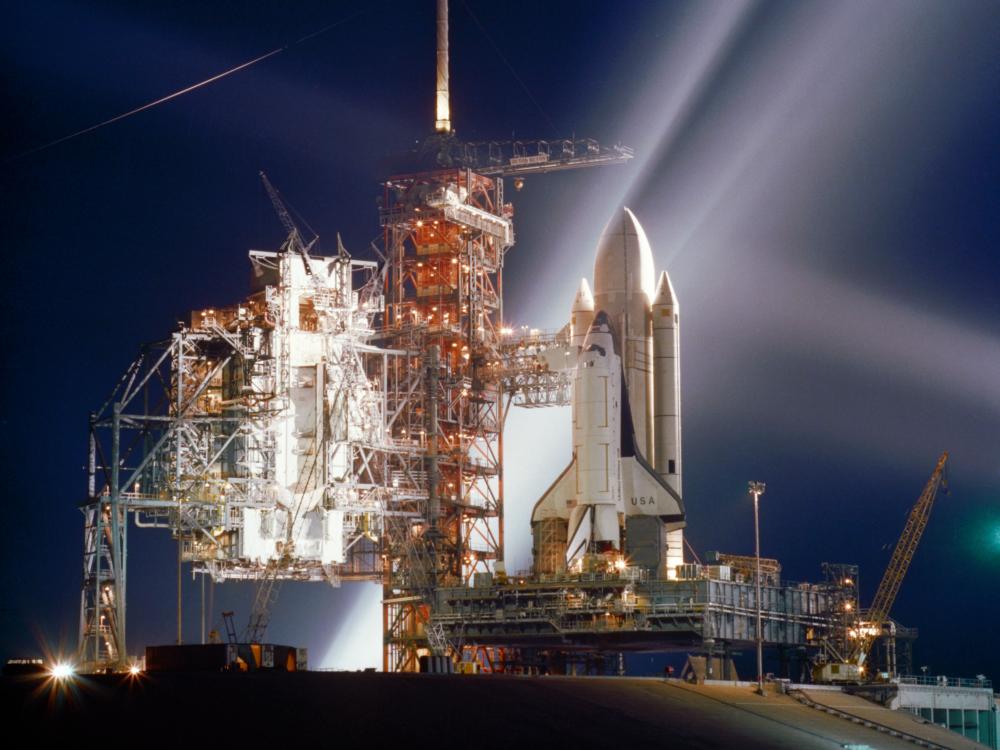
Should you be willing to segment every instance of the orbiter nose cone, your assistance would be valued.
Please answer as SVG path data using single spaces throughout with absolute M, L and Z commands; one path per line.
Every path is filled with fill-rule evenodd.
M 574 312 L 588 312 L 594 310 L 594 299 L 586 278 L 582 278 L 579 289 L 575 297 L 571 311 Z
M 651 304 L 652 307 L 663 306 L 675 306 L 677 298 L 668 275 L 666 271 L 662 271 L 657 284 L 656 291 Z
M 604 229 L 599 242 L 594 271 L 594 285 L 595 295 L 644 292 L 648 301 L 654 294 L 654 266 L 650 244 L 642 227 L 630 209 L 623 207 L 613 216 Z

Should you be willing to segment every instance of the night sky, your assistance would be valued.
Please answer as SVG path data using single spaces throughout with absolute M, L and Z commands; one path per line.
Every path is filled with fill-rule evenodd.
M 1000 4 L 986 0 L 817 2 L 485 2 L 452 0 L 452 114 L 459 135 L 467 140 L 585 136 L 633 145 L 638 157 L 628 166 L 530 178 L 515 200 L 517 243 L 508 254 L 504 283 L 507 321 L 543 328 L 562 327 L 581 276 L 589 277 L 602 225 L 623 202 L 636 212 L 680 299 L 685 501 L 694 549 L 752 553 L 752 509 L 745 482 L 768 482 L 762 502 L 762 554 L 780 558 L 788 580 L 816 580 L 822 561 L 859 563 L 863 604 L 869 603 L 902 525 L 942 450 L 950 450 L 950 494 L 941 496 L 892 614 L 920 631 L 914 663 L 938 674 L 1000 677 L 995 641 L 1000 595 Z M 4 267 L 0 449 L 5 465 L 0 657 L 75 645 L 78 619 L 87 414 L 102 402 L 143 341 L 164 338 L 190 309 L 234 303 L 248 290 L 247 249 L 275 249 L 284 236 L 256 174 L 262 168 L 331 249 L 336 231 L 358 255 L 379 235 L 375 200 L 383 161 L 427 134 L 433 125 L 434 2 L 168 3 L 7 3 L 0 28 L 5 138 L 0 144 Z M 286 585 L 272 620 L 270 640 L 308 645 L 313 665 L 356 667 L 378 662 L 377 586 Z M 551 410 L 514 413 L 506 441 L 508 570 L 530 565 L 529 508 L 569 459 L 569 414 Z M 175 549 L 164 531 L 130 533 L 129 651 L 174 638 Z M 41 151 L 25 152 L 222 72 L 341 20 L 341 24 L 239 73 L 133 117 Z M 251 587 L 225 584 L 213 590 L 211 627 L 224 607 L 248 613 Z M 198 589 L 187 577 L 185 637 L 199 638 Z

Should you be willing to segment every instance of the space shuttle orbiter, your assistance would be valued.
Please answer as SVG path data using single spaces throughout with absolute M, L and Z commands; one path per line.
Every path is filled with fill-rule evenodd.
M 665 271 L 654 290 L 652 252 L 644 232 L 633 213 L 625 207 L 608 223 L 600 239 L 595 266 L 593 296 L 584 278 L 571 310 L 569 363 L 574 369 L 572 392 L 573 445 L 570 463 L 535 505 L 532 516 L 537 572 L 552 572 L 581 565 L 587 556 L 621 552 L 629 562 L 671 575 L 681 562 L 685 513 L 681 492 L 680 418 L 677 299 Z

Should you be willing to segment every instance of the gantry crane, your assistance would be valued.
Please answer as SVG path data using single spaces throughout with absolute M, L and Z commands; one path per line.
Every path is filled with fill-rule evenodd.
M 876 592 L 873 602 L 866 615 L 857 622 L 854 629 L 855 643 L 845 661 L 828 663 L 819 665 L 814 676 L 820 682 L 857 682 L 863 679 L 867 657 L 875 639 L 881 635 L 899 590 L 928 522 L 931 511 L 938 492 L 942 485 L 946 486 L 945 469 L 949 453 L 944 451 L 939 458 L 935 468 L 922 493 L 908 515 L 906 523 Z

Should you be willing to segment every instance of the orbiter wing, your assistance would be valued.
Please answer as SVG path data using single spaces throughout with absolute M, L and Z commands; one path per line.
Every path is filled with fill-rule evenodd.
M 561 518 L 568 518 L 570 511 L 576 504 L 576 497 L 575 456 L 553 483 L 543 494 L 533 508 L 531 522 L 534 523 L 544 519 L 556 517 Z

